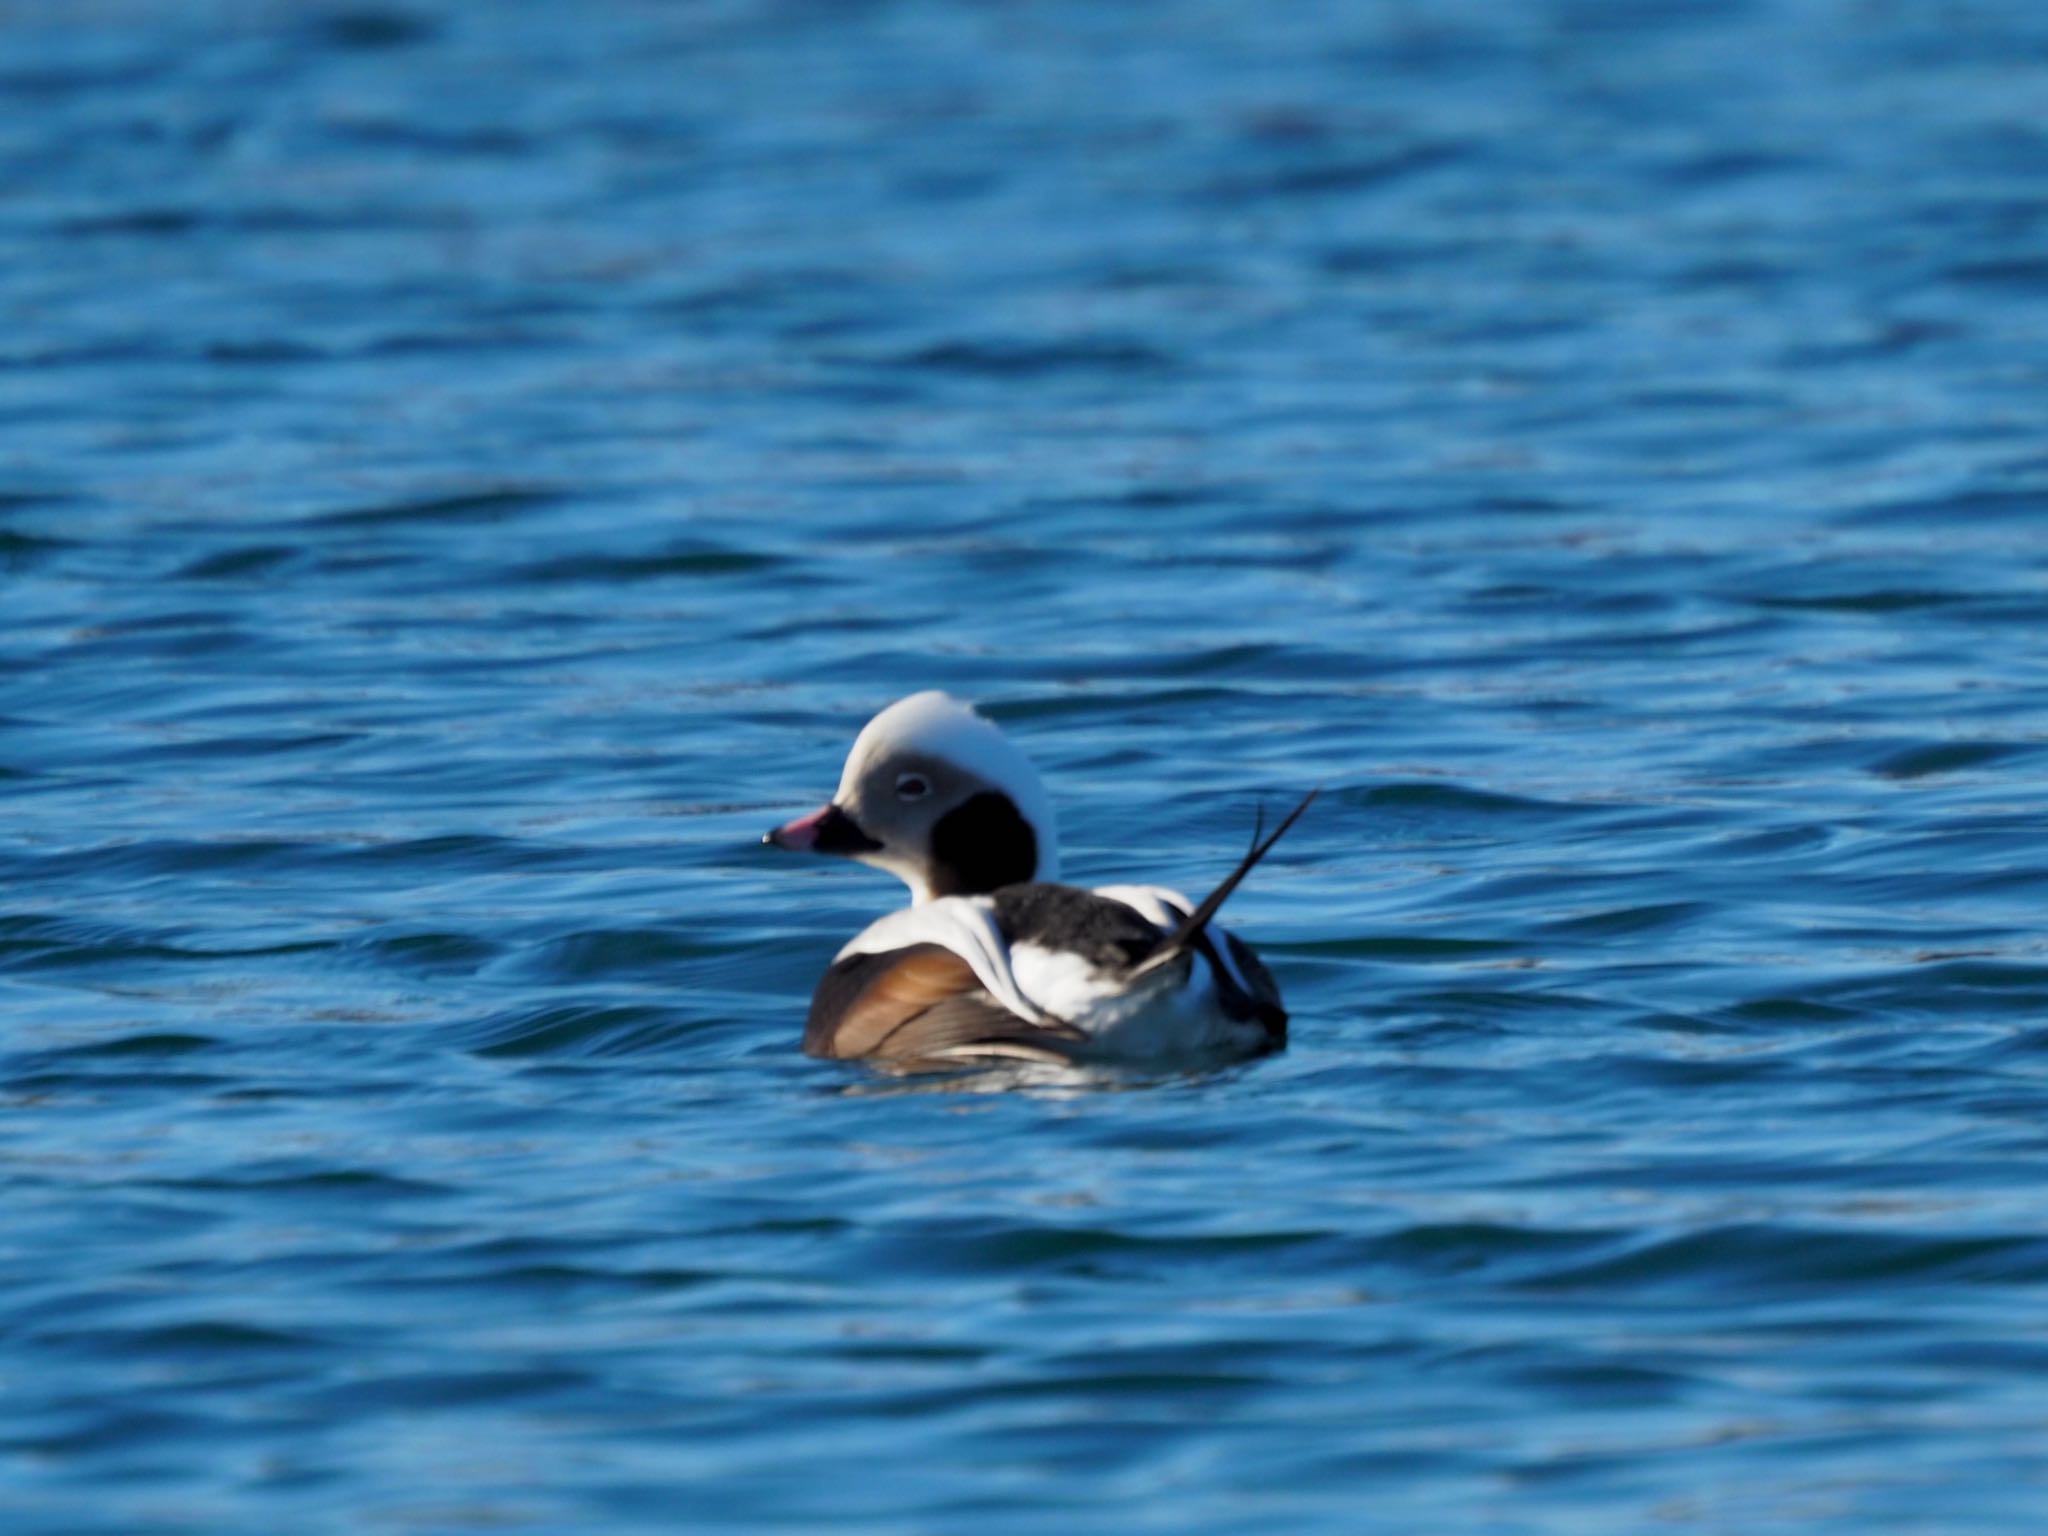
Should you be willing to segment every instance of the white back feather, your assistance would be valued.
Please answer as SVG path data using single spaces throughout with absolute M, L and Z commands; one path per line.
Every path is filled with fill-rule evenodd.
M 993 901 L 986 897 L 944 897 L 896 911 L 876 920 L 841 949 L 834 961 L 854 955 L 880 953 L 926 943 L 941 945 L 967 963 L 982 986 L 1009 1011 L 1035 1024 L 1050 1022 L 1044 1011 L 1022 990 L 1015 975 L 1008 946 L 995 918 Z

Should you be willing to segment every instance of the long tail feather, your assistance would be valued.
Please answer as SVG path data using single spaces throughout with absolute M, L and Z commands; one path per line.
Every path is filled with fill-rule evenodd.
M 1169 963 L 1194 948 L 1203 931 L 1229 897 L 1317 798 L 1320 789 L 1311 789 L 1270 834 L 1260 840 L 1259 833 L 1263 818 L 1261 813 L 1252 846 L 1236 867 L 1195 909 L 1166 941 L 1134 969 L 1133 976 L 1143 975 Z

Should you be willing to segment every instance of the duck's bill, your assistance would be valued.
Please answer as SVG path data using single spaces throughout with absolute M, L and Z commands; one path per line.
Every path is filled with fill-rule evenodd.
M 832 854 L 851 855 L 880 850 L 881 844 L 868 837 L 851 817 L 835 804 L 828 804 L 819 810 L 786 823 L 766 833 L 762 841 L 784 849 Z

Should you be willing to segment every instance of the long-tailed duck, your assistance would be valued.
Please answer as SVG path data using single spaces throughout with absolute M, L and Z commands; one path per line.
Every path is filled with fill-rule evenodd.
M 1163 886 L 1112 885 L 1089 890 L 1059 883 L 1054 810 L 1031 763 L 988 719 L 943 692 L 927 691 L 900 700 L 870 720 L 855 742 L 829 804 L 764 834 L 777 847 L 845 856 L 887 870 L 907 883 L 913 905 L 877 920 L 842 948 L 813 994 L 803 1044 L 810 1055 L 866 1061 L 896 1072 L 948 1070 L 997 1062 L 1162 1064 L 1249 1057 L 1285 1047 L 1287 1020 L 1276 984 L 1250 947 L 1211 921 L 1217 909 L 1315 797 L 1311 791 L 1199 906 Z

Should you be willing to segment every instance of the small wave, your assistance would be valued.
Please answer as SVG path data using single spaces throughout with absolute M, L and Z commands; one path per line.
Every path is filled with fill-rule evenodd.
M 1520 1283 L 1545 1290 L 1697 1289 L 1725 1296 L 1734 1290 L 1834 1294 L 1844 1285 L 1880 1287 L 1917 1282 L 1986 1280 L 2030 1284 L 2048 1281 L 2048 1239 L 2035 1234 L 1936 1234 L 1787 1225 L 1743 1222 L 1630 1243 L 1625 1252 L 1580 1265 L 1557 1268 Z
M 1637 905 L 1597 911 L 1559 918 L 1544 924 L 1538 931 L 1552 937 L 1601 938 L 1663 931 L 1691 925 L 1721 910 L 1715 903 L 1684 901 Z
M 0 570 L 23 572 L 45 561 L 78 547 L 75 541 L 47 535 L 30 534 L 12 530 L 0 529 Z
M 614 584 L 681 578 L 706 578 L 744 576 L 777 568 L 785 562 L 782 556 L 756 551 L 713 548 L 703 548 L 628 555 L 589 554 L 566 556 L 525 566 L 514 574 L 514 579 L 541 584 L 563 583 Z
M 1081 339 L 1056 342 L 981 339 L 937 342 L 892 358 L 892 366 L 925 372 L 994 379 L 1023 379 L 1062 374 L 1100 374 L 1119 375 L 1160 373 L 1175 366 L 1175 359 L 1158 348 L 1141 342 L 1111 338 Z
M 222 1042 L 218 1037 L 191 1033 L 147 1031 L 45 1053 L 45 1059 L 52 1061 L 67 1059 L 84 1060 L 110 1059 L 117 1060 L 133 1057 L 167 1058 L 185 1056 L 218 1048 Z
M 230 581 L 266 576 L 299 559 L 303 551 L 289 546 L 264 545 L 243 547 L 222 551 L 193 560 L 175 573 L 178 579 L 200 581 Z
M 1207 182 L 1197 194 L 1202 201 L 1233 204 L 1271 199 L 1288 200 L 1350 195 L 1410 179 L 1460 161 L 1470 153 L 1470 145 L 1451 142 L 1410 146 L 1382 156 L 1299 160 L 1267 170 L 1227 174 Z
M 679 931 L 648 928 L 634 929 L 616 928 L 585 930 L 550 940 L 529 951 L 521 960 L 521 971 L 558 980 L 617 979 L 638 976 L 674 980 L 682 963 L 731 954 L 733 947 L 729 942 L 694 939 Z
M 1879 777 L 1901 780 L 1911 780 L 1957 773 L 2004 763 L 2016 758 L 2037 756 L 2048 750 L 2042 743 L 1986 740 L 1973 741 L 1950 741 L 1913 746 L 1884 756 L 1872 765 L 1870 771 Z
M 434 40 L 440 33 L 439 24 L 418 12 L 392 7 L 370 6 L 346 6 L 319 14 L 314 22 L 319 41 L 343 50 L 381 52 L 418 46 Z
M 342 946 L 345 953 L 359 956 L 377 965 L 426 974 L 440 973 L 473 974 L 503 953 L 504 945 L 474 934 L 442 931 L 430 931 L 378 935 Z
M 514 519 L 537 508 L 555 505 L 561 498 L 561 493 L 548 487 L 509 485 L 367 504 L 326 513 L 308 520 L 315 526 L 353 527 L 461 523 L 496 523 Z
M 1608 804 L 1562 802 L 1481 789 L 1448 782 L 1412 781 L 1370 786 L 1337 787 L 1329 793 L 1346 804 L 1368 810 L 1388 809 L 1409 813 L 1417 812 L 1458 817 L 1538 817 L 1547 819 L 1614 811 L 1615 807 Z
M 468 1051 L 484 1057 L 575 1056 L 609 1056 L 634 1054 L 673 1046 L 691 1031 L 692 1022 L 673 1008 L 651 1004 L 560 1004 L 510 1010 L 460 1028 L 453 1032 Z
M 333 947 L 327 940 L 304 940 L 262 945 L 196 945 L 184 933 L 54 914 L 11 914 L 0 917 L 0 969 L 38 969 L 129 962 L 203 963 L 316 953 Z
M 2048 488 L 2023 487 L 1958 490 L 1944 495 L 1881 503 L 1848 512 L 1841 521 L 1849 525 L 1896 525 L 1913 528 L 1976 527 L 2013 520 L 2034 527 L 2048 514 Z

